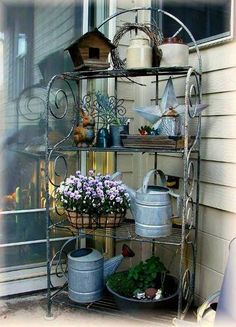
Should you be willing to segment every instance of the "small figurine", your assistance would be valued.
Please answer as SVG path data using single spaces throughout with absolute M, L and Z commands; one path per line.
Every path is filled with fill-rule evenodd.
M 134 292 L 133 297 L 140 300 L 143 299 L 145 299 L 145 292 L 141 291 L 140 289 L 136 289 Z
M 74 130 L 74 140 L 75 144 L 79 147 L 84 147 L 91 146 L 93 141 L 95 137 L 95 129 L 94 131 L 95 124 L 95 120 L 91 115 L 85 114 L 83 110 L 81 110 L 82 123 L 81 121 Z
M 147 288 L 145 291 L 145 297 L 149 299 L 151 299 L 155 298 L 157 291 L 157 289 L 155 288 Z
M 158 289 L 154 298 L 156 300 L 160 300 L 158 299 L 162 298 L 162 290 L 160 289 Z

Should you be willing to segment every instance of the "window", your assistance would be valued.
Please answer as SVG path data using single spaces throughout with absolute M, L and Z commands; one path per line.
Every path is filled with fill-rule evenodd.
M 8 40 L 10 47 L 10 62 L 12 69 L 12 73 L 10 77 L 8 82 L 8 86 L 9 98 L 14 99 L 19 95 L 22 90 L 29 86 L 32 81 L 32 73 L 31 60 L 33 44 L 32 40 L 33 26 L 33 6 L 8 6 Z
M 89 0 L 89 8 L 88 25 L 88 29 L 89 31 L 96 27 L 100 25 L 105 18 L 107 18 L 109 10 L 109 1 L 105 0 L 95 1 L 97 0 Z M 106 34 L 107 30 L 103 30 L 105 29 L 103 27 L 100 31 Z
M 17 270 L 16 277 L 8 277 L 11 281 L 10 286 L 0 290 L 1 297 L 19 291 L 12 280 L 23 279 L 18 271 L 24 267 L 33 268 L 43 267 L 39 276 L 29 283 L 29 277 L 36 276 L 29 268 L 25 274 L 26 278 L 21 281 L 20 291 L 26 291 L 29 284 L 36 289 L 46 284 L 40 281 L 43 277 L 45 258 L 45 187 L 44 179 L 45 175 L 44 153 L 45 137 L 45 123 L 44 119 L 46 100 L 45 87 L 53 75 L 69 69 L 63 59 L 66 54 L 64 50 L 75 36 L 81 36 L 83 19 L 83 3 L 79 3 L 80 6 L 73 6 L 65 0 L 62 5 L 61 1 L 43 4 L 38 0 L 21 3 L 14 1 L 5 6 L 5 18 L 0 28 L 0 64 L 4 63 L 2 81 L 2 90 L 0 84 L 2 119 L 0 127 L 1 139 L 1 149 L 0 180 L 1 184 L 0 199 L 0 276 L 2 272 Z M 60 234 L 52 232 L 51 237 L 55 239 L 52 245 L 52 251 L 56 252 L 60 244 L 65 241 L 57 239 L 69 236 L 60 232 Z M 53 126 L 52 133 L 62 133 L 71 128 L 71 122 L 68 118 L 68 124 Z M 70 160 L 70 173 L 73 173 L 77 164 L 77 156 L 72 156 Z M 68 67 L 70 63 L 68 59 Z
M 90 0 L 63 1 L 55 0 L 44 4 L 39 0 L 29 0 L 27 1 L 4 1 L 5 14 L 4 21 L 0 26 L 0 73 L 0 95 L 2 118 L 0 127 L 1 139 L 1 149 L 0 180 L 1 184 L 0 199 L 0 273 L 11 271 L 15 274 L 4 275 L 4 280 L 10 280 L 9 284 L 0 291 L 1 296 L 13 294 L 19 291 L 30 291 L 44 287 L 45 257 L 45 186 L 44 179 L 45 175 L 44 152 L 45 140 L 44 136 L 45 128 L 45 119 L 39 119 L 45 112 L 45 104 L 46 98 L 45 87 L 53 75 L 74 69 L 68 53 L 63 50 L 74 40 L 78 38 L 87 31 L 88 20 L 84 17 L 91 16 L 90 12 L 85 15 L 89 8 Z M 107 16 L 106 1 L 94 1 L 93 11 L 95 27 Z M 67 134 L 71 127 L 71 117 L 66 121 L 59 122 L 54 126 L 50 120 L 50 128 L 53 135 Z M 51 236 L 54 240 L 51 248 L 52 252 L 56 253 L 60 245 L 69 234 L 53 230 Z M 78 167 L 78 154 L 70 158 L 68 174 L 73 174 Z M 92 49 L 91 55 L 96 58 L 99 54 L 97 49 Z M 21 289 L 16 287 L 21 280 Z M 52 161 L 49 171 L 55 165 Z M 59 171 L 64 172 L 59 164 Z M 21 273 L 23 268 L 30 268 Z M 61 85 L 56 84 L 55 90 Z M 30 280 L 31 276 L 37 277 Z M 36 270 L 32 272 L 31 268 Z
M 198 44 L 213 42 L 217 40 L 228 39 L 232 37 L 233 7 L 233 1 L 227 0 L 194 0 L 190 1 L 178 0 L 152 0 L 152 8 L 160 8 L 172 14 L 182 21 L 190 30 Z M 165 37 L 171 37 L 178 29 L 180 25 L 165 15 L 162 15 L 161 20 L 161 28 Z M 191 42 L 186 32 L 181 31 L 179 35 L 183 38 L 186 43 Z M 156 15 L 155 11 L 153 11 L 153 19 L 155 19 Z

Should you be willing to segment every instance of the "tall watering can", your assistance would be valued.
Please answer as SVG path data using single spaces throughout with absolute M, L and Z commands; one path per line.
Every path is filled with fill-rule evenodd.
M 123 244 L 122 249 L 122 253 L 116 256 L 109 259 L 105 260 L 102 254 L 98 250 L 91 248 L 84 248 L 76 249 L 67 254 L 68 264 L 68 273 L 63 272 L 63 275 L 68 282 L 68 295 L 71 300 L 78 303 L 88 303 L 100 300 L 103 296 L 104 284 L 104 280 L 110 275 L 115 272 L 118 267 L 122 261 L 126 257 L 132 257 L 136 254 L 127 246 L 129 245 Z M 66 242 L 63 246 L 61 250 L 71 241 L 75 239 L 74 237 Z
M 142 187 L 136 191 L 129 188 L 127 190 L 131 198 L 131 211 L 135 220 L 135 231 L 137 235 L 144 237 L 156 238 L 157 237 L 163 237 L 167 236 L 171 234 L 172 226 L 171 220 L 172 216 L 172 212 L 171 197 L 177 198 L 177 207 L 180 208 L 180 196 L 172 192 L 165 186 L 166 180 L 164 173 L 160 170 L 152 169 L 154 170 L 149 171 L 144 178 Z M 150 177 L 154 174 L 158 174 L 160 177 L 162 185 L 149 185 Z

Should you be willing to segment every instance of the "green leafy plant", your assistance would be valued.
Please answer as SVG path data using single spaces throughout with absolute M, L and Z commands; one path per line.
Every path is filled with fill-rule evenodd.
M 154 128 L 147 125 L 143 126 L 141 126 L 138 130 L 141 135 L 154 135 L 156 134 L 156 130 Z
M 130 268 L 128 275 L 128 279 L 131 280 L 135 281 L 136 285 L 136 287 L 142 290 L 144 290 L 150 287 L 155 287 L 157 278 L 161 274 L 165 273 L 168 271 L 167 270 L 163 263 L 161 262 L 159 257 L 153 256 L 152 257 L 148 259 L 144 262 L 142 261 L 137 265 L 132 268 Z
M 134 280 L 128 278 L 128 271 L 125 271 L 121 272 L 117 272 L 108 277 L 108 284 L 111 289 L 117 293 L 123 296 L 128 297 L 132 297 L 134 292 L 137 288 L 137 287 Z
M 127 271 L 112 274 L 108 279 L 108 284 L 111 289 L 122 296 L 132 297 L 134 293 L 138 288 L 140 291 L 144 291 L 150 287 L 160 287 L 162 283 L 163 277 L 167 272 L 167 269 L 157 256 L 153 256 L 144 262 L 142 261 L 138 264 Z

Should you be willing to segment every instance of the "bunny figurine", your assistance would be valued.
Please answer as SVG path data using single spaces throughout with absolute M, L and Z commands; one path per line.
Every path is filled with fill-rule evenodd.
M 74 140 L 75 144 L 79 147 L 84 147 L 91 146 L 93 141 L 95 137 L 95 129 L 94 131 L 95 123 L 95 119 L 90 115 L 83 113 L 85 112 L 81 110 L 81 116 L 82 120 L 74 129 Z

